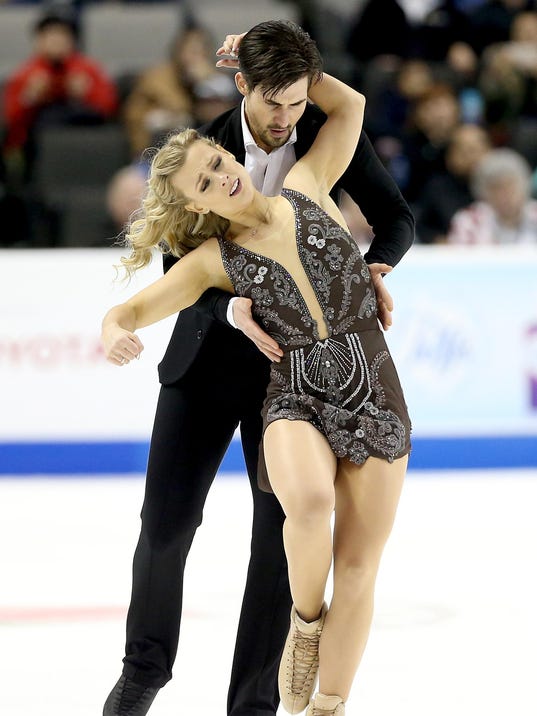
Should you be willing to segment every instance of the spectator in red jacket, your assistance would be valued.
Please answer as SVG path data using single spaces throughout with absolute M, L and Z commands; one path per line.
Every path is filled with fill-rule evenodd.
M 77 33 L 75 23 L 66 16 L 47 13 L 37 23 L 34 30 L 34 52 L 6 81 L 4 100 L 4 116 L 6 128 L 5 147 L 6 160 L 10 164 L 26 156 L 35 130 L 44 124 L 93 124 L 113 116 L 117 109 L 118 101 L 115 85 L 100 65 L 77 50 Z

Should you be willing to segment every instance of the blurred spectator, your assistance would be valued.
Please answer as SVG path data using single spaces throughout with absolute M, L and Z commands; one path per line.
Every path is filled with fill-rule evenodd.
M 364 85 L 362 89 L 367 96 L 366 121 L 366 127 L 374 141 L 382 137 L 394 137 L 401 140 L 407 127 L 411 109 L 415 104 L 434 83 L 431 67 L 424 60 L 417 58 L 403 61 L 395 74 L 378 92 L 378 96 L 371 96 L 374 92 L 374 87 Z M 375 72 L 376 61 L 372 61 L 368 68 L 368 74 Z M 371 80 L 370 85 L 376 84 Z
M 9 185 L 5 166 L 2 155 L 0 153 L 0 226 L 4 227 L 0 235 L 0 248 L 3 248 L 24 245 L 28 238 L 29 234 L 28 218 L 25 206 L 21 198 L 12 192 Z
M 489 137 L 484 129 L 472 124 L 460 124 L 453 132 L 447 148 L 445 157 L 446 171 L 432 176 L 418 198 L 416 211 L 417 229 L 417 238 L 420 243 L 432 244 L 445 241 L 448 233 L 451 221 L 456 212 L 472 203 L 473 197 L 470 185 L 470 180 L 477 166 L 491 147 Z
M 415 202 L 432 174 L 439 173 L 445 170 L 445 152 L 454 130 L 460 120 L 460 108 L 458 100 L 452 88 L 446 84 L 435 83 L 417 99 L 413 109 L 410 129 L 404 141 L 404 153 L 407 163 L 407 175 L 400 186 L 407 201 Z
M 121 233 L 131 218 L 133 213 L 139 209 L 145 192 L 148 167 L 147 163 L 141 161 L 127 166 L 119 170 L 114 176 L 107 187 L 106 202 L 107 211 L 115 232 Z
M 475 51 L 469 43 L 471 33 L 469 13 L 476 8 L 476 3 L 468 3 L 457 0 L 448 0 L 435 5 L 415 29 L 415 50 L 421 57 L 434 64 L 434 71 L 437 78 L 452 86 L 459 98 L 462 121 L 480 123 L 483 117 L 483 100 L 477 87 L 479 71 L 479 60 Z
M 468 43 L 460 41 L 456 41 L 449 46 L 445 55 L 442 59 L 446 64 L 448 69 L 451 73 L 454 85 L 458 88 L 476 84 L 478 73 L 478 58 Z
M 537 243 L 537 201 L 530 198 L 531 190 L 531 173 L 529 165 L 518 153 L 510 149 L 503 148 L 490 151 L 480 163 L 474 173 L 472 180 L 473 193 L 477 200 L 468 207 L 456 213 L 453 219 L 447 241 L 453 244 L 473 245 L 482 244 L 510 244 Z
M 51 11 L 40 17 L 34 29 L 34 53 L 6 81 L 4 96 L 4 111 L 6 127 L 6 136 L 4 146 L 5 158 L 9 171 L 27 180 L 34 148 L 35 137 L 40 127 L 52 124 L 93 124 L 110 118 L 117 109 L 117 96 L 115 86 L 100 65 L 77 50 L 77 30 L 75 22 L 69 16 Z
M 517 14 L 525 10 L 531 10 L 534 5 L 533 0 L 494 0 L 485 3 L 470 15 L 470 31 L 468 37 L 468 41 L 480 57 L 487 47 L 493 44 L 505 42 L 509 40 L 511 25 Z
M 181 126 L 198 126 L 236 104 L 239 96 L 231 74 L 215 69 L 214 44 L 206 29 L 196 26 L 191 26 L 179 33 L 172 44 L 169 59 L 147 70 L 140 76 L 126 100 L 124 109 L 125 123 L 133 157 L 138 157 L 145 148 L 158 143 L 162 137 Z
M 352 23 L 347 40 L 347 52 L 360 63 L 365 63 L 374 58 L 382 57 L 385 62 L 391 65 L 399 58 L 406 57 L 410 47 L 411 29 L 405 13 L 397 0 L 368 0 L 363 8 L 359 9 L 357 15 Z
M 346 192 L 341 191 L 339 199 L 339 206 L 351 234 L 360 247 L 362 253 L 366 253 L 374 236 L 372 228 L 368 223 L 360 208 Z
M 7 183 L 6 179 L 5 166 L 3 160 L 3 158 L 0 154 L 0 220 L 2 220 L 2 225 L 5 226 L 4 220 L 6 216 L 5 207 L 5 202 L 7 190 Z
M 461 8 L 460 3 L 455 0 L 447 0 L 435 4 L 414 29 L 414 46 L 415 52 L 428 61 L 440 62 L 445 60 L 452 47 L 456 44 L 465 45 L 475 58 L 475 54 L 467 44 L 470 36 L 470 22 L 468 8 Z
M 511 28 L 509 41 L 492 45 L 483 52 L 483 66 L 480 78 L 480 88 L 485 101 L 485 118 L 494 134 L 498 135 L 500 141 L 508 134 L 511 124 L 520 117 L 537 118 L 537 12 L 522 12 L 514 18 Z
M 194 126 L 197 127 L 210 121 L 219 115 L 237 105 L 239 97 L 237 89 L 229 74 L 219 73 L 215 73 L 206 79 L 196 83 L 193 89 L 193 112 Z

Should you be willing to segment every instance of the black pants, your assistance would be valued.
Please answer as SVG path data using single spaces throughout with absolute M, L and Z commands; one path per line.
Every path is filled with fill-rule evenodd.
M 263 381 L 251 379 L 251 383 L 237 372 L 234 390 L 221 391 L 221 386 L 230 384 L 230 366 L 214 366 L 214 360 L 209 372 L 201 365 L 192 367 L 185 378 L 174 385 L 161 387 L 151 442 L 140 538 L 134 555 L 132 596 L 127 621 L 127 639 L 123 673 L 139 683 L 161 687 L 171 678 L 179 639 L 185 563 L 197 528 L 201 523 L 203 506 L 217 470 L 238 423 L 241 427 L 241 436 L 254 502 L 251 554 L 234 655 L 228 699 L 228 716 L 275 716 L 279 701 L 277 675 L 280 657 L 288 627 L 291 602 L 282 534 L 283 512 L 275 496 L 259 490 L 256 480 L 258 448 L 261 432 L 260 410 L 265 390 Z

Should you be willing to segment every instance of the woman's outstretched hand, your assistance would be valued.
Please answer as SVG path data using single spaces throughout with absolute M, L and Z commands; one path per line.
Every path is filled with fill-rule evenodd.
M 377 305 L 377 316 L 384 330 L 388 330 L 392 323 L 393 300 L 390 294 L 386 288 L 383 281 L 383 275 L 392 271 L 392 267 L 388 265 L 379 263 L 373 263 L 368 265 L 376 295 Z
M 107 360 L 115 365 L 121 366 L 128 364 L 131 360 L 139 358 L 144 346 L 136 334 L 122 328 L 116 324 L 104 326 L 101 337 L 102 343 Z
M 233 311 L 233 319 L 237 328 L 243 332 L 269 360 L 276 362 L 280 362 L 283 352 L 276 341 L 263 331 L 257 322 L 253 319 L 251 310 L 252 300 L 245 297 L 240 297 L 234 300 L 232 311 Z
M 239 69 L 239 64 L 237 56 L 239 47 L 242 39 L 246 33 L 236 34 L 227 35 L 221 47 L 216 51 L 216 55 L 219 56 L 227 55 L 228 56 L 218 60 L 216 63 L 216 67 L 225 67 L 233 69 Z

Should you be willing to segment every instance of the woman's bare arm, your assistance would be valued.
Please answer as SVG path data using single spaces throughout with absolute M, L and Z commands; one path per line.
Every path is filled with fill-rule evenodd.
M 162 277 L 123 303 L 115 306 L 106 313 L 102 323 L 102 340 L 106 356 L 109 361 L 118 365 L 122 365 L 137 357 L 143 348 L 141 341 L 135 334 L 136 330 L 157 322 L 195 303 L 208 287 L 217 287 L 229 291 L 234 291 L 223 267 L 217 241 L 211 239 L 182 258 Z
M 285 186 L 293 187 L 294 183 L 310 179 L 317 185 L 322 193 L 329 192 L 348 166 L 355 152 L 362 128 L 365 105 L 365 96 L 330 75 L 324 74 L 321 80 L 312 85 L 308 93 L 309 98 L 327 115 L 327 119 L 319 131 L 310 149 L 290 171 L 285 181 Z

